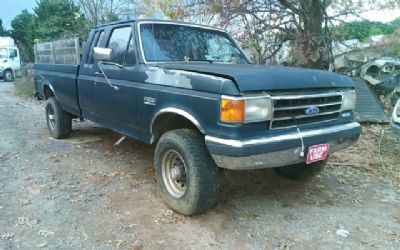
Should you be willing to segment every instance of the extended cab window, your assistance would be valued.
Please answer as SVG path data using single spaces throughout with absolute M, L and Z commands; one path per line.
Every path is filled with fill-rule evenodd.
M 108 48 L 112 48 L 112 57 L 111 61 L 120 64 L 126 64 L 124 63 L 131 64 L 134 59 L 130 58 L 135 55 L 131 55 L 134 50 L 133 45 L 130 41 L 132 36 L 131 35 L 131 27 L 124 27 L 122 28 L 118 28 L 113 30 L 112 34 L 109 41 Z M 124 58 L 126 54 L 127 58 Z

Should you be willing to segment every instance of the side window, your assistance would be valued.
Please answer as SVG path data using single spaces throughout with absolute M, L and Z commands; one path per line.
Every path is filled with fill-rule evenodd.
M 104 30 L 102 30 L 101 32 L 100 30 L 99 36 L 98 34 L 97 40 L 93 41 L 95 42 L 93 47 L 102 47 L 100 45 L 104 35 Z M 93 63 L 93 57 L 91 57 L 91 63 Z M 91 50 L 93 54 L 93 48 Z
M 104 31 L 103 29 L 100 33 L 99 37 L 96 43 L 95 47 L 100 47 L 101 42 L 104 36 Z
M 132 35 L 129 41 L 128 47 L 125 59 L 125 65 L 130 66 L 134 66 L 136 63 L 136 56 L 135 49 L 136 49 L 134 41 L 134 37 Z
M 88 55 L 86 61 L 87 63 L 91 63 L 93 59 L 92 56 L 93 58 L 93 49 L 98 40 L 99 32 L 96 31 L 91 42 L 89 49 Z
M 9 58 L 12 59 L 16 57 L 17 57 L 17 50 L 15 49 L 10 49 L 9 52 Z
M 104 30 L 100 31 L 101 32 L 96 31 L 94 35 L 90 46 L 89 53 L 87 59 L 87 63 L 93 63 L 93 48 L 95 47 L 99 47 L 99 46 L 104 35 Z
M 111 48 L 113 51 L 111 61 L 120 64 L 124 64 L 125 54 L 127 50 L 128 43 L 131 36 L 131 28 L 130 26 L 128 27 L 118 28 L 114 29 L 111 36 L 108 44 L 108 48 Z

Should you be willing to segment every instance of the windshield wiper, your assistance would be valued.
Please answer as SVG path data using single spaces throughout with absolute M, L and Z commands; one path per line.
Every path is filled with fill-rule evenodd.
M 190 60 L 189 63 L 192 62 L 207 62 L 211 64 L 214 63 L 214 60 L 209 60 L 205 59 L 207 60 Z

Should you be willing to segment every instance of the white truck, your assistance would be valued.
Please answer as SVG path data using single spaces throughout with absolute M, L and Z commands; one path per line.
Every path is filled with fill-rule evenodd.
M 0 79 L 3 79 L 5 81 L 11 81 L 17 76 L 20 74 L 21 66 L 21 60 L 19 51 L 14 41 L 11 37 L 0 37 Z

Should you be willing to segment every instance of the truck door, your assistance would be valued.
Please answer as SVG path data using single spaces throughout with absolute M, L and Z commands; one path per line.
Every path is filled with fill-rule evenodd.
M 91 33 L 88 42 L 87 48 L 84 54 L 85 56 L 80 60 L 82 61 L 78 77 L 78 96 L 79 104 L 81 108 L 83 117 L 84 117 L 90 120 L 97 121 L 99 115 L 95 113 L 96 107 L 98 101 L 94 93 L 95 86 L 93 85 L 98 81 L 98 77 L 95 73 L 99 71 L 97 64 L 93 58 L 93 47 L 99 47 L 104 46 L 105 42 L 105 30 L 104 29 L 100 30 L 96 30 Z
M 96 72 L 97 76 L 94 86 L 94 94 L 97 100 L 94 112 L 100 117 L 101 123 L 115 130 L 137 137 L 137 112 L 138 102 L 137 93 L 138 71 L 136 56 L 136 48 L 132 24 L 126 26 L 115 26 L 111 31 L 106 47 L 112 49 L 112 56 L 111 61 L 124 66 L 122 68 L 112 65 L 101 65 L 102 69 L 112 85 L 117 87 L 117 90 L 111 86 L 100 72 Z
M 11 67 L 16 74 L 20 70 L 21 64 L 20 56 L 17 48 L 9 48 L 9 56 L 11 63 Z

